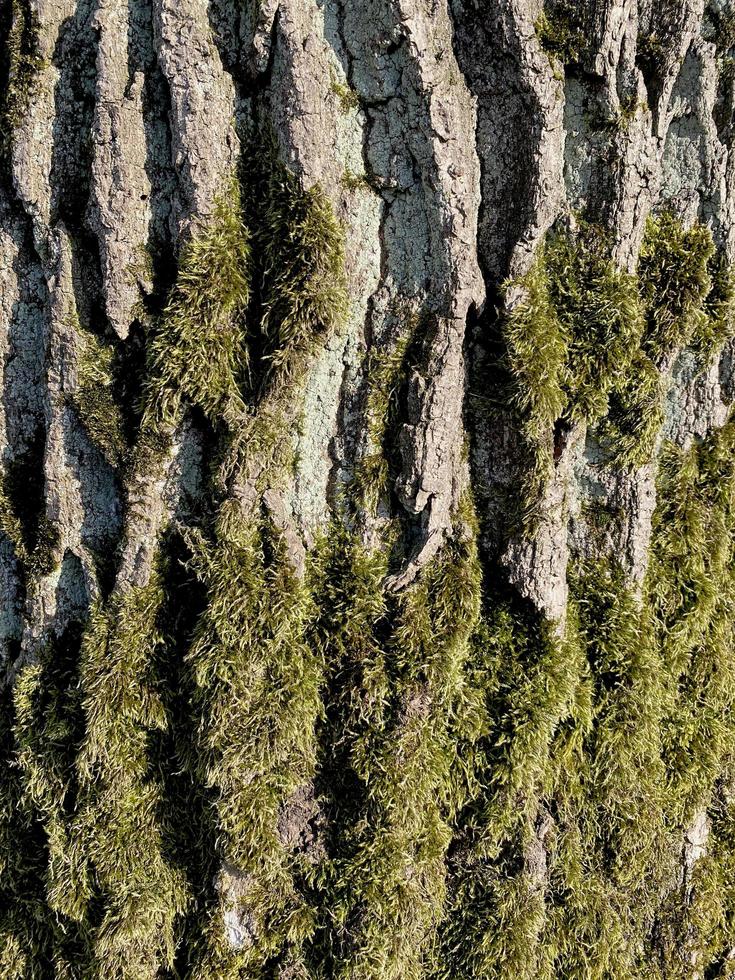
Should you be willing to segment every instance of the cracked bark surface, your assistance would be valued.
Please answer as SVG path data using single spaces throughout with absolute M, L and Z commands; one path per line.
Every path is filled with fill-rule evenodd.
M 170 722 L 140 723 L 170 753 L 145 776 L 179 792 L 183 773 L 197 785 L 199 854 L 188 851 L 161 816 L 164 859 L 190 877 L 169 938 L 148 957 L 130 914 L 131 971 L 99 953 L 107 896 L 92 864 L 91 911 L 72 923 L 53 905 L 52 925 L 32 925 L 17 888 L 45 897 L 50 805 L 19 784 L 30 818 L 17 832 L 40 842 L 40 864 L 17 884 L 3 885 L 0 979 L 45 977 L 52 956 L 57 976 L 355 978 L 623 977 L 596 957 L 573 969 L 555 958 L 541 919 L 553 919 L 554 860 L 564 822 L 554 786 L 538 791 L 523 839 L 498 844 L 479 861 L 477 905 L 492 864 L 509 853 L 530 883 L 528 919 L 509 923 L 500 901 L 485 908 L 484 928 L 462 934 L 462 876 L 474 859 L 483 791 L 489 814 L 495 776 L 479 769 L 474 744 L 494 731 L 495 717 L 456 737 L 483 654 L 473 628 L 425 613 L 463 679 L 445 688 L 429 675 L 436 651 L 414 668 L 402 659 L 407 609 L 427 581 L 426 609 L 442 589 L 431 577 L 450 549 L 477 543 L 484 610 L 502 593 L 560 642 L 579 616 L 576 576 L 591 563 L 613 561 L 630 593 L 645 606 L 666 453 L 695 451 L 733 423 L 735 325 L 705 357 L 685 339 L 658 361 L 663 416 L 649 460 L 622 467 L 606 451 L 598 420 L 557 418 L 539 438 L 551 468 L 534 504 L 533 528 L 516 520 L 530 453 L 527 433 L 502 371 L 504 326 L 529 303 L 529 280 L 549 239 L 592 225 L 606 229 L 610 262 L 636 276 L 651 217 L 667 213 L 685 229 L 705 226 L 725 269 L 735 263 L 735 10 L 729 0 L 557 0 L 260 0 L 3 0 L 0 160 L 0 648 L 9 760 L 22 750 L 11 706 L 19 677 L 76 635 L 76 663 L 95 617 L 156 584 L 166 546 L 176 557 L 154 660 L 168 665 L 154 686 Z M 287 580 L 287 599 L 274 594 L 267 642 L 276 644 L 281 622 L 306 622 L 304 644 L 321 660 L 309 744 L 287 778 L 272 778 L 278 818 L 263 832 L 280 856 L 277 876 L 233 862 L 213 801 L 222 787 L 190 758 L 208 734 L 205 712 L 188 732 L 176 715 L 194 702 L 193 654 L 208 596 L 181 541 L 219 542 L 217 524 L 232 503 L 243 525 L 270 528 L 258 553 Z M 152 372 L 150 353 L 192 246 L 211 228 L 235 180 L 242 196 L 249 255 L 255 272 L 245 301 L 217 329 L 240 329 L 250 353 L 234 368 L 245 408 L 232 417 L 185 396 L 147 447 L 142 418 Z M 286 187 L 289 174 L 310 206 L 327 208 L 341 229 L 346 307 L 287 362 L 286 381 L 271 369 L 280 323 L 267 334 L 269 278 L 290 271 L 289 233 L 265 256 L 271 218 L 255 195 Z M 684 910 L 698 902 L 697 865 L 712 862 L 735 874 L 735 856 L 708 845 L 713 826 L 733 825 L 733 746 L 677 832 L 677 871 L 626 976 L 710 978 L 735 976 L 735 904 L 710 951 L 690 923 L 678 932 L 666 896 L 682 890 Z M 423 825 L 403 848 L 391 895 L 335 884 L 346 869 L 358 878 L 396 828 L 418 775 L 380 809 L 371 794 L 395 756 L 407 771 L 421 728 L 448 732 L 424 799 L 437 801 L 436 841 Z M 343 533 L 364 553 L 385 555 L 375 608 L 367 613 L 334 585 L 317 600 L 324 549 Z M 114 367 L 93 382 L 121 412 L 124 450 L 112 462 L 81 409 L 91 344 L 99 344 Z M 328 633 L 346 609 L 365 617 L 366 651 Z M 69 757 L 62 810 L 73 827 L 78 762 Z M 279 161 L 272 186 L 252 176 L 271 141 Z M 258 761 L 228 787 L 234 796 L 269 775 Z M 264 916 L 254 910 L 259 889 L 286 896 Z M 522 930 L 541 959 L 524 961 L 511 950 Z M 369 689 L 372 656 L 388 679 L 380 690 Z M 16 44 L 23 24 L 31 40 L 31 55 Z M 588 696 L 589 671 L 568 702 Z M 451 769 L 468 795 L 457 803 Z M 1 832 L 13 850 L 12 814 Z M 363 489 L 378 459 L 381 478 Z M 54 740 L 43 727 L 36 751 Z M 215 360 L 193 348 L 184 359 Z M 562 738 L 567 714 L 551 725 Z

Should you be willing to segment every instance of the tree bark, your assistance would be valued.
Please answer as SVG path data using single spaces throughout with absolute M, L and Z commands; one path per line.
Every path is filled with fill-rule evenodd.
M 735 8 L 726 0 L 12 0 L 0 0 L 0 552 L 3 774 L 0 778 L 0 978 L 338 978 L 356 980 L 711 978 L 735 976 L 735 236 Z

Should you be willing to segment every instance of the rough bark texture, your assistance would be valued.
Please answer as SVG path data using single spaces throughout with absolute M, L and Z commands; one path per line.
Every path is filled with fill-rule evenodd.
M 0 978 L 321 978 L 409 980 L 696 978 L 735 977 L 735 8 L 726 0 L 155 0 L 0 0 L 0 733 Z

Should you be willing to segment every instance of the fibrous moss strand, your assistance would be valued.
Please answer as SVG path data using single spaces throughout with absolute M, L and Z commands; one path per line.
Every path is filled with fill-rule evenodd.
M 164 639 L 160 630 L 164 569 L 155 570 L 148 584 L 114 596 L 106 609 L 94 609 L 82 643 L 81 680 L 86 730 L 77 764 L 80 795 L 75 831 L 83 843 L 85 860 L 104 913 L 92 939 L 95 968 L 111 976 L 133 980 L 154 980 L 161 970 L 173 966 L 179 920 L 190 901 L 181 871 L 172 865 L 166 853 L 166 841 L 171 832 L 167 826 L 161 786 L 149 751 L 152 734 L 166 730 L 168 721 L 157 688 L 156 664 Z M 66 913 L 74 914 L 77 896 Z
M 366 371 L 367 394 L 366 403 L 367 432 L 369 449 L 360 461 L 355 477 L 355 487 L 362 505 L 374 514 L 377 510 L 381 498 L 389 489 L 390 469 L 384 442 L 396 412 L 398 394 L 407 376 L 406 354 L 410 345 L 415 324 L 409 323 L 409 330 L 387 353 L 372 351 L 367 360 Z
M 8 0 L 2 17 L 7 19 L 7 38 L 3 61 L 3 75 L 0 86 L 0 170 L 5 168 L 10 154 L 14 132 L 22 121 L 32 98 L 34 79 L 44 63 L 38 52 L 38 27 L 36 17 L 30 4 L 24 0 Z
M 735 861 L 731 750 L 735 733 L 735 647 L 731 627 L 735 603 L 735 436 L 732 422 L 689 450 L 667 448 L 663 456 L 648 576 L 641 590 L 634 591 L 613 559 L 577 562 L 572 582 L 566 651 L 542 623 L 535 642 L 517 606 L 490 605 L 475 636 L 490 649 L 499 644 L 499 657 L 484 659 L 476 684 L 485 699 L 486 713 L 480 739 L 462 750 L 475 772 L 471 802 L 461 814 L 451 864 L 450 912 L 443 930 L 442 958 L 437 977 L 500 978 L 511 963 L 514 976 L 608 980 L 613 977 L 690 977 L 693 962 L 706 977 L 725 959 L 735 920 L 735 889 L 727 876 Z M 702 841 L 698 858 L 686 858 L 689 834 Z M 681 878 L 682 855 L 690 862 Z
M 250 313 L 259 333 L 260 364 L 253 364 L 253 384 L 258 393 L 300 380 L 309 357 L 329 334 L 345 320 L 348 306 L 344 269 L 343 231 L 335 217 L 330 203 L 317 184 L 306 191 L 297 177 L 280 161 L 274 133 L 270 127 L 262 126 L 255 137 L 244 170 L 248 195 L 247 216 L 253 231 L 254 301 Z
M 100 450 L 108 463 L 117 468 L 125 460 L 128 448 L 122 411 L 114 392 L 113 362 L 115 355 L 113 347 L 82 326 L 77 320 L 74 325 L 79 344 L 77 362 L 77 384 L 70 398 L 71 403 L 76 409 L 90 439 Z
M 444 902 L 446 850 L 450 840 L 448 819 L 456 805 L 457 773 L 453 771 L 457 730 L 470 723 L 475 704 L 468 704 L 464 681 L 469 636 L 478 613 L 479 573 L 473 540 L 460 520 L 456 539 L 394 604 L 384 592 L 385 558 L 367 553 L 358 543 L 340 541 L 334 560 L 339 567 L 346 550 L 350 571 L 344 579 L 328 586 L 335 613 L 324 640 L 330 661 L 345 680 L 338 702 L 329 709 L 340 731 L 350 733 L 343 747 L 347 777 L 355 784 L 356 811 L 340 822 L 327 903 L 331 913 L 325 927 L 327 949 L 331 950 L 336 975 L 345 978 L 417 978 L 424 975 Z
M 231 946 L 223 933 L 224 923 L 213 920 L 207 969 L 258 969 L 273 956 L 296 953 L 313 928 L 312 912 L 296 885 L 296 878 L 309 870 L 299 867 L 300 856 L 290 853 L 279 833 L 279 817 L 293 795 L 309 783 L 315 763 L 314 729 L 321 710 L 320 690 L 323 666 L 320 650 L 308 641 L 307 629 L 314 612 L 309 586 L 290 566 L 283 540 L 273 527 L 244 515 L 238 501 L 225 501 L 217 520 L 213 543 L 193 532 L 189 538 L 192 565 L 211 599 L 197 626 L 195 638 L 188 659 L 194 680 L 197 713 L 200 719 L 199 763 L 201 780 L 210 788 L 215 802 L 221 857 L 242 884 L 235 896 L 224 897 L 235 918 L 246 922 L 251 939 L 241 951 Z
M 46 438 L 45 429 L 40 425 L 32 434 L 26 446 L 6 464 L 5 471 L 0 478 L 0 531 L 6 535 L 11 542 L 22 573 L 28 579 L 50 573 L 57 558 L 58 532 L 48 519 L 45 512 L 45 485 L 44 462 Z
M 197 624 L 189 658 L 195 692 L 195 708 L 200 728 L 198 771 L 214 802 L 222 870 L 219 879 L 219 902 L 213 907 L 197 968 L 200 976 L 229 976 L 246 969 L 256 973 L 272 960 L 295 966 L 314 927 L 313 914 L 303 887 L 313 874 L 310 858 L 288 843 L 280 824 L 295 795 L 308 791 L 314 768 L 316 722 L 321 710 L 322 655 L 307 636 L 314 609 L 309 583 L 293 566 L 281 535 L 251 501 L 287 476 L 293 449 L 293 431 L 309 361 L 320 343 L 343 321 L 347 309 L 342 231 L 320 189 L 304 190 L 299 181 L 278 159 L 272 135 L 266 132 L 244 171 L 248 193 L 247 222 L 252 231 L 253 294 L 248 309 L 249 374 L 241 379 L 241 396 L 251 404 L 239 428 L 232 426 L 225 465 L 235 491 L 219 508 L 212 535 L 190 531 L 191 565 L 205 586 L 209 601 Z
M 573 65 L 578 62 L 588 43 L 580 21 L 578 8 L 567 0 L 553 0 L 544 4 L 543 9 L 534 26 L 541 46 L 551 57 L 565 65 Z
M 16 718 L 15 738 L 24 794 L 46 834 L 48 857 L 45 881 L 49 907 L 54 912 L 81 922 L 90 894 L 90 886 L 85 870 L 80 841 L 73 833 L 71 821 L 77 794 L 74 761 L 81 733 L 82 709 L 75 662 L 81 633 L 80 624 L 72 623 L 60 638 L 42 650 L 35 661 L 24 666 L 17 677 L 13 692 Z
M 513 596 L 491 591 L 472 643 L 470 685 L 479 703 L 479 720 L 473 738 L 460 747 L 460 756 L 469 773 L 467 801 L 457 821 L 462 830 L 451 853 L 449 910 L 442 930 L 435 975 L 443 980 L 500 977 L 506 969 L 519 978 L 547 977 L 548 953 L 540 939 L 546 922 L 544 854 L 549 844 L 548 796 L 551 786 L 551 750 L 558 728 L 585 704 L 576 702 L 585 676 L 584 654 L 578 639 L 576 619 L 571 615 L 564 639 L 527 604 Z
M 18 769 L 12 763 L 15 757 L 13 729 L 14 705 L 9 689 L 5 686 L 0 697 L 0 748 L 2 752 L 2 775 L 0 779 L 0 933 L 0 975 L 11 980 L 41 980 L 46 974 L 46 965 L 52 958 L 53 942 L 43 886 L 45 863 L 44 837 L 42 828 L 36 817 L 32 803 L 24 793 Z
M 710 263 L 714 250 L 711 232 L 700 223 L 687 230 L 669 211 L 657 217 L 649 217 L 638 266 L 641 294 L 646 309 L 646 324 L 642 345 L 643 350 L 659 368 L 671 355 L 690 343 L 699 341 L 708 328 L 708 319 L 704 304 L 712 286 Z
M 620 270 L 607 255 L 609 249 L 605 234 L 593 225 L 582 225 L 572 236 L 554 235 L 547 240 L 530 271 L 514 286 L 522 289 L 522 295 L 509 312 L 504 323 L 505 356 L 511 383 L 509 400 L 518 415 L 531 460 L 523 491 L 527 521 L 533 521 L 540 496 L 553 470 L 553 436 L 555 425 L 571 426 L 580 421 L 592 425 L 605 416 L 611 391 L 627 377 L 641 340 L 644 324 L 635 277 Z
M 609 240 L 600 228 L 582 222 L 574 233 L 549 235 L 530 271 L 517 282 L 505 286 L 509 297 L 520 287 L 521 293 L 504 320 L 505 363 L 510 380 L 509 405 L 517 412 L 530 461 L 522 490 L 527 520 L 532 527 L 536 509 L 553 470 L 553 433 L 556 426 L 583 423 L 592 426 L 611 462 L 623 466 L 638 466 L 650 459 L 663 421 L 664 375 L 682 348 L 692 347 L 703 360 L 710 360 L 735 329 L 735 279 L 723 253 L 716 253 L 710 230 L 698 223 L 687 230 L 670 212 L 649 218 L 636 275 L 620 270 L 609 257 Z
M 234 428 L 245 418 L 245 409 L 240 388 L 247 371 L 247 336 L 243 318 L 250 294 L 249 235 L 243 221 L 239 188 L 234 179 L 227 193 L 217 201 L 210 222 L 195 234 L 182 253 L 177 279 L 150 346 L 149 357 L 149 379 L 145 396 L 144 426 L 155 428 L 162 422 L 172 423 L 176 418 L 182 400 L 198 407 L 211 419 Z

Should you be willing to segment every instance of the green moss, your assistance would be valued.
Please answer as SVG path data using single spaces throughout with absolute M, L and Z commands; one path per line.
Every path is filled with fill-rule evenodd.
M 239 897 L 241 913 L 252 919 L 256 944 L 241 955 L 242 968 L 254 969 L 291 944 L 297 947 L 310 932 L 311 914 L 294 881 L 296 856 L 290 854 L 279 834 L 279 816 L 293 794 L 311 780 L 315 756 L 314 729 L 321 711 L 320 688 L 324 662 L 318 648 L 308 642 L 306 629 L 314 612 L 308 586 L 290 565 L 283 540 L 273 527 L 245 517 L 238 502 L 227 500 L 218 516 L 213 544 L 193 532 L 189 537 L 193 566 L 211 599 L 199 622 L 188 659 L 194 679 L 201 735 L 197 753 L 202 781 L 213 793 L 222 859 L 238 870 L 248 884 Z
M 44 472 L 45 432 L 39 428 L 27 446 L 6 465 L 5 472 L 0 478 L 0 529 L 11 542 L 22 573 L 30 585 L 35 577 L 49 574 L 58 562 L 58 530 L 47 518 L 45 512 L 45 479 Z
M 38 27 L 37 18 L 27 0 L 9 0 L 7 12 L 4 16 L 8 18 L 8 31 L 3 66 L 7 75 L 0 87 L 0 160 L 6 160 L 9 156 L 14 132 L 22 121 L 32 99 L 35 78 L 44 63 L 38 51 Z
M 553 436 L 555 425 L 593 424 L 606 415 L 610 394 L 628 375 L 645 327 L 635 277 L 621 270 L 607 256 L 608 244 L 602 232 L 594 226 L 583 225 L 573 237 L 558 235 L 549 238 L 532 268 L 519 283 L 524 296 L 510 311 L 503 328 L 507 364 L 511 382 L 510 401 L 519 415 L 532 462 L 527 474 L 523 491 L 527 522 L 532 525 L 538 501 L 553 470 Z
M 339 102 L 341 110 L 344 114 L 348 114 L 359 108 L 360 102 L 357 93 L 347 84 L 339 82 L 337 79 L 333 79 L 331 86 L 331 90 L 336 96 Z
M 577 64 L 587 45 L 587 40 L 579 22 L 578 11 L 574 4 L 563 0 L 564 2 L 546 3 L 534 27 L 542 48 L 554 59 L 564 64 Z
M 666 212 L 657 218 L 649 218 L 638 266 L 642 296 L 646 309 L 646 326 L 642 346 L 644 351 L 659 368 L 673 353 L 692 342 L 697 342 L 709 326 L 704 304 L 712 285 L 708 267 L 714 251 L 711 232 L 700 224 L 687 229 L 670 213 Z
M 532 856 L 537 834 L 546 821 L 543 799 L 552 789 L 554 739 L 559 728 L 585 707 L 578 693 L 584 683 L 585 663 L 573 609 L 564 638 L 518 597 L 490 592 L 479 628 L 474 632 L 471 683 L 481 700 L 480 721 L 472 738 L 459 751 L 472 776 L 468 781 L 467 801 L 458 821 L 462 829 L 450 863 L 450 902 L 435 972 L 441 980 L 500 977 L 507 970 L 524 979 L 555 975 L 546 972 L 540 941 L 546 918 L 543 869 L 534 872 Z
M 640 350 L 634 357 L 631 363 L 629 378 L 613 388 L 610 397 L 610 405 L 608 414 L 599 427 L 598 434 L 611 459 L 619 466 L 634 468 L 642 465 L 651 459 L 664 418 L 663 403 L 664 382 L 660 372 L 651 359 Z
M 456 806 L 461 776 L 455 769 L 457 732 L 472 726 L 475 706 L 463 688 L 469 636 L 478 613 L 479 571 L 473 542 L 459 518 L 457 537 L 424 572 L 421 578 L 394 602 L 385 590 L 386 558 L 342 537 L 335 542 L 324 602 L 327 655 L 336 681 L 331 718 L 338 757 L 328 764 L 338 766 L 335 824 L 337 856 L 329 869 L 324 943 L 336 976 L 356 978 L 416 978 L 422 975 L 444 901 L 446 852 L 450 838 L 448 819 Z
M 14 512 L 12 503 L 5 488 L 5 481 L 0 482 L 0 530 L 12 544 L 17 559 L 24 561 L 27 557 L 27 552 L 25 544 L 22 524 Z
M 82 842 L 84 862 L 80 870 L 70 863 L 71 878 L 62 889 L 61 905 L 70 917 L 84 916 L 91 891 L 84 881 L 93 880 L 94 894 L 103 900 L 103 916 L 93 935 L 93 960 L 95 968 L 115 977 L 147 980 L 174 963 L 177 919 L 185 912 L 189 899 L 181 872 L 169 859 L 166 852 L 168 829 L 161 786 L 150 753 L 151 734 L 167 730 L 168 720 L 157 687 L 156 660 L 164 640 L 159 623 L 163 594 L 160 571 L 155 571 L 148 584 L 114 596 L 107 609 L 94 608 L 81 647 L 81 689 L 86 728 L 77 764 L 79 799 L 72 834 Z
M 196 232 L 182 252 L 176 283 L 150 346 L 149 365 L 150 379 L 147 386 L 144 423 L 153 426 L 175 419 L 182 399 L 202 409 L 208 416 L 234 427 L 243 420 L 246 411 L 240 390 L 247 371 L 247 336 L 243 318 L 250 294 L 249 237 L 243 221 L 238 185 L 233 181 L 224 196 L 217 201 L 210 222 Z
M 553 468 L 553 429 L 583 422 L 592 427 L 613 464 L 632 468 L 650 460 L 663 419 L 664 369 L 669 369 L 678 352 L 689 346 L 708 362 L 735 329 L 733 272 L 722 253 L 716 254 L 710 231 L 700 224 L 686 230 L 669 212 L 649 220 L 636 275 L 619 270 L 608 256 L 609 244 L 602 230 L 584 223 L 573 236 L 556 235 L 548 238 L 529 273 L 513 286 L 520 286 L 524 295 L 510 311 L 504 324 L 505 359 L 511 383 L 508 399 L 517 412 L 530 460 L 523 489 L 527 527 L 533 527 L 538 505 Z
M 708 263 L 708 272 L 712 285 L 704 303 L 704 311 L 708 321 L 699 331 L 695 339 L 695 349 L 709 356 L 713 352 L 718 352 L 723 343 L 735 335 L 735 270 L 727 260 L 723 251 L 714 251 Z
M 734 600 L 735 496 L 733 423 L 687 451 L 669 447 L 663 455 L 648 577 L 641 591 L 632 588 L 614 559 L 576 560 L 565 642 L 515 601 L 489 601 L 475 640 L 476 685 L 486 705 L 479 738 L 460 750 L 474 770 L 452 853 L 452 894 L 436 975 L 443 978 L 486 978 L 503 976 L 593 978 L 690 976 L 693 955 L 707 976 L 724 959 L 735 918 L 735 891 L 729 881 L 735 855 L 731 774 L 735 694 L 735 645 L 731 628 Z M 685 831 L 703 810 L 712 824 L 706 854 L 683 884 L 678 877 Z
M 354 173 L 350 168 L 345 168 L 340 181 L 343 187 L 347 190 L 352 191 L 365 189 L 369 189 L 370 185 L 366 173 Z
M 407 377 L 406 355 L 412 338 L 413 327 L 409 321 L 409 332 L 398 341 L 387 353 L 373 350 L 368 357 L 366 369 L 367 392 L 366 405 L 367 429 L 369 449 L 360 462 L 355 477 L 355 484 L 362 506 L 375 513 L 381 498 L 389 491 L 390 469 L 384 446 L 385 439 L 396 411 L 398 394 Z
M 86 329 L 76 321 L 74 325 L 79 342 L 77 365 L 77 385 L 70 398 L 91 440 L 100 450 L 109 464 L 118 468 L 125 460 L 128 448 L 121 409 L 115 397 L 113 372 L 114 348 Z
M 317 185 L 304 191 L 298 179 L 279 159 L 274 135 L 266 129 L 259 132 L 260 145 L 246 168 L 255 259 L 255 276 L 258 305 L 257 322 L 263 348 L 261 353 L 263 381 L 269 386 L 296 378 L 320 341 L 344 321 L 348 308 L 344 269 L 343 232 L 324 193 Z

